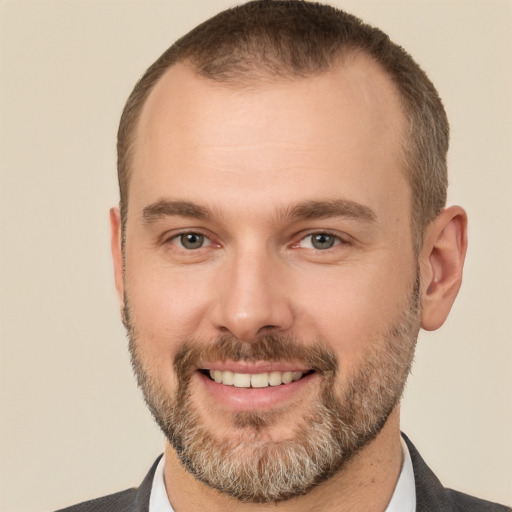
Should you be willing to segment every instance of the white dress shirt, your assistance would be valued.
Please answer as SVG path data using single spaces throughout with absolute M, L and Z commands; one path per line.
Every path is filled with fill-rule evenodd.
M 412 463 L 408 449 L 402 438 L 401 440 L 404 459 L 399 478 L 393 494 L 385 512 L 415 512 L 416 508 L 416 502 L 415 483 Z M 164 457 L 162 457 L 158 465 L 154 476 L 150 498 L 149 507 L 149 512 L 174 512 L 167 495 L 164 479 Z

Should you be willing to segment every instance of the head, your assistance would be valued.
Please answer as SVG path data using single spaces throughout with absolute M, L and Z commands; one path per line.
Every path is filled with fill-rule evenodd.
M 446 116 L 434 87 L 413 60 L 384 34 L 331 7 L 304 2 L 253 2 L 219 14 L 182 38 L 151 66 L 131 94 L 121 120 L 118 145 L 121 211 L 111 211 L 116 284 L 123 307 L 135 372 L 148 404 L 183 467 L 203 483 L 239 500 L 275 502 L 302 494 L 339 473 L 390 424 L 398 433 L 398 405 L 413 358 L 418 329 L 435 329 L 444 322 L 458 289 L 465 246 L 465 217 L 461 209 L 443 209 L 446 192 L 445 160 L 448 141 Z

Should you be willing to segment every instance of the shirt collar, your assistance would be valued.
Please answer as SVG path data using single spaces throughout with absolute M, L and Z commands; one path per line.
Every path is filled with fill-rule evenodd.
M 400 437 L 403 455 L 403 462 L 399 478 L 391 499 L 385 511 L 386 512 L 415 512 L 416 508 L 416 498 L 415 481 L 413 467 L 408 447 L 402 437 Z
M 169 501 L 165 486 L 164 473 L 164 464 L 165 454 L 160 460 L 156 469 L 153 480 L 149 503 L 149 512 L 175 512 Z

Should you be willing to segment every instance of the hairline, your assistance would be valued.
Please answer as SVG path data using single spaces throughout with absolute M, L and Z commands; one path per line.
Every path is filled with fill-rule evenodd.
M 218 77 L 207 76 L 202 73 L 191 57 L 186 55 L 171 62 L 144 92 L 136 107 L 136 115 L 129 127 L 128 136 L 129 144 L 125 153 L 124 178 L 124 203 L 120 204 L 122 231 L 122 240 L 124 246 L 127 214 L 129 199 L 128 191 L 133 172 L 138 132 L 143 112 L 151 94 L 169 71 L 179 65 L 184 65 L 198 78 L 223 87 L 236 89 L 267 84 L 290 83 L 320 76 L 333 71 L 336 66 L 345 66 L 347 58 L 356 58 L 359 54 L 369 59 L 388 79 L 396 95 L 401 117 L 399 140 L 399 153 L 396 160 L 400 163 L 400 171 L 403 175 L 408 185 L 410 196 L 410 227 L 414 250 L 418 253 L 422 245 L 425 226 L 419 226 L 414 214 L 414 210 L 417 200 L 414 190 L 414 179 L 411 159 L 414 160 L 414 151 L 409 148 L 411 140 L 410 130 L 415 124 L 403 94 L 391 73 L 385 69 L 369 51 L 362 47 L 349 45 L 340 49 L 337 55 L 331 61 L 326 68 L 300 73 L 287 72 L 276 77 L 268 70 L 256 63 L 250 68 L 250 72 L 234 72 Z

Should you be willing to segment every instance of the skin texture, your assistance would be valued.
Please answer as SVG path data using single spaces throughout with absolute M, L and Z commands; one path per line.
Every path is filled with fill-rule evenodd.
M 112 244 L 117 289 L 123 307 L 128 298 L 131 325 L 136 333 L 138 357 L 159 389 L 174 397 L 179 386 L 173 363 L 185 339 L 207 346 L 221 336 L 230 336 L 248 345 L 266 334 L 291 337 L 306 347 L 319 342 L 334 355 L 338 367 L 334 387 L 338 398 L 371 357 L 386 350 L 386 334 L 408 308 L 410 296 L 420 272 L 419 298 L 422 308 L 416 320 L 426 329 L 437 329 L 444 321 L 459 289 L 466 246 L 466 218 L 462 208 L 448 207 L 427 229 L 421 254 L 414 254 L 410 226 L 410 191 L 402 170 L 401 145 L 403 118 L 393 85 L 373 62 L 360 55 L 322 75 L 299 80 L 226 87 L 198 77 L 184 63 L 171 67 L 152 92 L 140 116 L 129 196 L 124 265 L 121 248 L 119 211 L 111 210 Z M 183 468 L 172 447 L 167 446 L 165 473 L 169 496 L 175 510 L 223 510 L 319 510 L 385 510 L 400 471 L 399 412 L 396 405 L 379 434 L 340 471 L 307 494 L 275 505 L 242 503 L 206 487 Z M 275 402 L 256 399 L 256 403 L 212 394 L 196 372 L 191 375 L 189 401 L 212 435 L 248 439 L 234 422 L 232 413 L 281 410 L 279 416 L 260 435 L 275 443 L 294 437 L 294 427 L 318 400 L 322 380 L 314 377 Z M 182 233 L 197 233 L 205 237 L 205 246 L 189 251 L 180 244 Z M 313 248 L 311 234 L 330 233 L 336 243 L 325 251 Z M 403 351 L 411 358 L 416 335 L 411 335 Z M 323 215 L 312 214 L 311 203 L 323 205 Z M 337 207 L 326 212 L 325 204 Z

